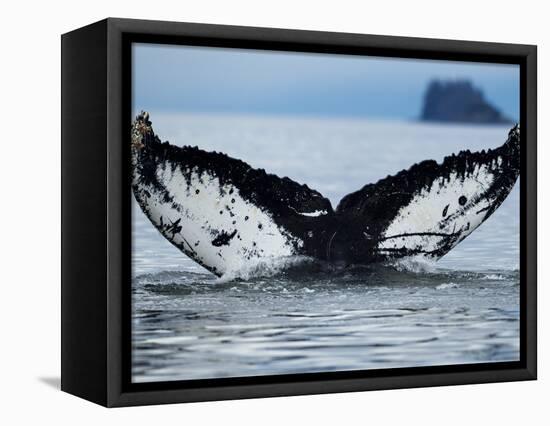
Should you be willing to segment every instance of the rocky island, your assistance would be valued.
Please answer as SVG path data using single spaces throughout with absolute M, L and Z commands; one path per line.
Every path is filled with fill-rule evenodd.
M 427 90 L 424 97 L 424 104 L 422 110 L 420 119 L 423 121 L 444 122 L 485 124 L 509 124 L 513 121 L 504 115 L 494 106 L 489 103 L 485 98 L 481 90 L 477 88 L 468 80 L 445 81 L 437 80 L 432 80 L 428 86 Z

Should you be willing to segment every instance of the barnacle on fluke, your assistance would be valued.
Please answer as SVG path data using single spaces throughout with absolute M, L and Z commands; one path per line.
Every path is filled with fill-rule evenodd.
M 326 261 L 350 264 L 366 264 L 405 256 L 418 255 L 440 258 L 466 237 L 494 212 L 510 192 L 519 175 L 520 165 L 519 126 L 512 127 L 505 143 L 497 149 L 475 152 L 464 151 L 448 157 L 440 164 L 432 160 L 427 160 L 345 196 L 334 210 L 329 200 L 316 191 L 287 177 L 279 177 L 221 153 L 209 152 L 190 146 L 179 147 L 160 140 L 154 131 L 148 113 L 142 112 L 133 122 L 131 144 L 132 148 L 133 192 L 142 210 L 155 226 L 169 241 L 194 260 L 217 275 L 222 275 L 231 267 L 238 267 L 253 259 L 302 255 Z

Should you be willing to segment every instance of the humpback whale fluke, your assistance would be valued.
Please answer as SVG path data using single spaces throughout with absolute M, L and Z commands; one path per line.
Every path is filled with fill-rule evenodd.
M 478 152 L 465 151 L 445 158 L 441 164 L 429 159 L 343 197 L 336 209 L 319 192 L 285 177 L 281 178 L 221 153 L 204 151 L 196 147 L 187 146 L 179 147 L 161 141 L 154 132 L 148 113 L 143 112 L 133 121 L 131 151 L 133 174 L 132 188 L 139 206 L 158 230 L 173 244 L 191 258 L 218 276 L 254 260 L 302 255 L 328 261 L 349 264 L 364 264 L 421 254 L 438 260 L 474 230 L 494 212 L 510 192 L 519 175 L 519 126 L 510 130 L 507 141 L 500 148 Z

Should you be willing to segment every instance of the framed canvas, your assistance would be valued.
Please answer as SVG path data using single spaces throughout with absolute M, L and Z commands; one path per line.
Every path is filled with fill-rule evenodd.
M 120 406 L 536 379 L 536 46 L 119 19 L 110 18 L 62 35 L 62 390 L 106 406 Z

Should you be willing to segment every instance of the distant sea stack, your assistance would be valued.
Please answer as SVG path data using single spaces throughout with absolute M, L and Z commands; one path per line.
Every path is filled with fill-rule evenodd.
M 486 100 L 481 90 L 473 86 L 471 82 L 467 80 L 448 81 L 432 80 L 428 86 L 427 90 L 424 97 L 424 103 L 421 115 L 421 121 L 464 123 L 489 124 L 508 124 L 513 123 L 511 119 L 505 116 L 495 107 Z

